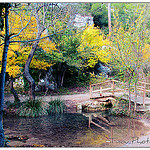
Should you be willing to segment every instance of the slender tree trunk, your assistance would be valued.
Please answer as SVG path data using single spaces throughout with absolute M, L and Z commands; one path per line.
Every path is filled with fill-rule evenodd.
M 7 59 L 7 55 L 9 44 L 9 27 L 8 20 L 9 8 L 9 4 L 7 4 L 5 8 L 5 42 L 3 54 L 2 63 L 1 77 L 0 80 L 1 80 L 0 84 L 1 82 L 0 87 L 0 147 L 4 147 L 4 136 L 3 123 L 2 119 L 3 121 L 3 116 L 4 100 L 4 93 L 5 79 L 6 71 Z
M 13 85 L 15 79 L 12 77 L 11 78 L 10 85 L 10 89 L 13 95 L 15 100 L 14 103 L 18 105 L 16 106 L 20 105 L 20 100 L 17 93 L 14 88 Z
M 66 67 L 63 71 L 62 77 L 61 80 L 61 88 L 63 86 L 64 78 L 66 71 Z
M 129 82 L 129 113 L 131 109 L 131 91 L 130 90 L 131 90 L 130 88 L 131 88 L 131 86 Z M 130 82 L 130 81 L 129 81 Z
M 35 82 L 31 75 L 30 75 L 29 71 L 29 67 L 32 59 L 34 55 L 36 49 L 38 45 L 39 41 L 35 41 L 33 45 L 27 60 L 25 65 L 24 72 L 25 73 L 23 73 L 29 84 L 29 96 L 30 100 L 34 100 L 35 98 Z M 38 35 L 37 38 L 40 38 L 40 35 Z
M 58 87 L 61 87 L 61 63 L 59 63 L 58 66 L 58 72 L 57 81 Z
M 108 3 L 108 23 L 109 31 L 109 35 L 111 32 L 111 3 Z
M 34 42 L 32 46 L 32 48 L 29 55 L 25 65 L 24 72 L 25 73 L 23 73 L 29 84 L 29 96 L 30 100 L 34 100 L 35 98 L 35 82 L 31 75 L 30 75 L 29 71 L 29 67 L 35 52 L 37 47 L 39 43 L 39 40 L 38 40 Z M 38 15 L 38 11 L 36 8 L 35 12 L 35 16 L 37 23 L 37 27 L 38 31 L 36 39 L 38 39 L 42 36 L 41 35 L 45 29 L 46 28 L 41 27 L 40 24 L 40 20 Z

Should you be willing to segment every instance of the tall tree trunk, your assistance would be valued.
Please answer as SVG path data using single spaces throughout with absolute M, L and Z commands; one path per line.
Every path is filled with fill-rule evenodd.
M 111 32 L 111 3 L 108 3 L 108 23 L 109 31 L 109 35 Z
M 58 65 L 58 69 L 57 82 L 58 87 L 61 87 L 61 68 L 62 64 L 60 62 Z
M 59 63 L 58 68 L 58 87 L 62 87 L 63 85 L 64 78 L 67 68 L 66 70 L 66 66 L 65 68 L 62 63 Z
M 29 71 L 29 67 L 32 59 L 34 55 L 36 49 L 38 45 L 39 41 L 35 41 L 33 45 L 27 60 L 25 65 L 24 72 L 25 73 L 23 73 L 29 84 L 29 96 L 30 100 L 34 100 L 35 98 L 35 82 L 31 75 L 30 75 Z M 36 37 L 39 38 L 40 38 L 40 34 Z
M 29 55 L 25 65 L 24 72 L 25 73 L 23 73 L 29 84 L 29 96 L 30 100 L 34 100 L 35 98 L 35 82 L 31 75 L 30 75 L 29 71 L 29 67 L 35 52 L 37 47 L 39 43 L 39 40 L 38 40 L 34 42 L 32 46 L 32 48 Z M 38 14 L 38 9 L 35 9 L 35 16 L 37 23 L 37 27 L 38 31 L 36 39 L 40 39 L 41 35 L 45 29 L 45 28 L 40 26 L 40 20 Z
M 15 100 L 14 101 L 15 105 L 16 103 L 18 107 L 20 104 L 20 100 L 17 93 L 14 88 L 13 85 L 15 79 L 12 77 L 11 78 L 10 85 L 10 89 L 13 95 Z
M 66 70 L 66 67 L 63 71 L 63 72 L 61 80 L 61 88 L 63 86 L 64 78 L 67 68 Z
M 9 4 L 10 3 L 6 4 L 5 11 L 5 42 L 3 54 L 2 63 L 1 77 L 0 80 L 1 80 L 0 84 L 1 82 L 0 87 L 0 147 L 4 147 L 4 136 L 3 123 L 2 119 L 3 121 L 3 116 L 4 100 L 4 92 L 5 80 L 6 70 L 7 60 L 7 56 L 9 44 L 9 25 L 8 20 L 9 8 Z
M 129 83 L 129 113 L 131 109 L 131 84 Z M 130 81 L 129 81 L 130 82 Z

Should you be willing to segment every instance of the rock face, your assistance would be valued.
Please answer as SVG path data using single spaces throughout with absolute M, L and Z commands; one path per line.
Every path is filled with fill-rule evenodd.
M 40 79 L 40 80 L 36 86 L 35 89 L 36 92 L 43 91 L 44 90 L 45 92 L 48 88 L 48 90 L 53 90 L 57 89 L 57 84 L 55 80 L 55 79 L 52 74 L 53 70 L 54 69 L 50 68 L 49 71 L 48 71 L 43 79 Z
M 95 74 L 98 75 L 100 73 L 104 74 L 106 77 L 111 73 L 111 69 L 110 68 L 99 61 L 98 62 L 95 66 L 94 69 Z
M 15 81 L 13 85 L 15 87 L 19 87 L 23 88 L 24 87 L 24 83 L 23 76 L 22 76 L 17 79 L 15 79 Z
M 93 23 L 93 17 L 91 16 L 81 16 L 80 14 L 76 14 L 75 18 L 73 22 L 73 25 L 78 28 L 83 27 L 84 27 L 88 24 L 89 25 L 93 25 L 94 21 Z
M 39 83 L 38 84 L 37 86 L 36 84 L 35 91 L 37 92 L 48 89 L 53 90 L 55 90 L 57 86 L 58 85 L 54 85 L 56 84 L 52 81 L 52 82 L 47 81 L 43 79 L 41 79 Z

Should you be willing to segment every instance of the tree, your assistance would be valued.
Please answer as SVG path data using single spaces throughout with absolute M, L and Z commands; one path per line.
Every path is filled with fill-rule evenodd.
M 104 33 L 107 34 L 109 33 L 108 26 L 108 12 L 107 5 L 104 3 L 92 3 L 91 11 L 92 17 L 93 15 L 93 19 L 95 26 L 96 27 L 98 27 L 106 32 Z
M 4 8 L 5 16 L 4 14 L 5 29 L 4 46 L 3 56 L 2 61 L 1 78 L 0 79 L 1 80 L 0 83 L 0 147 L 4 147 L 4 133 L 2 120 L 3 116 L 4 99 L 4 93 L 5 77 L 6 71 L 7 59 L 7 55 L 9 44 L 9 31 L 8 16 L 10 5 L 9 3 L 5 3 L 1 4 L 1 13 L 3 8 Z M 1 29 L 3 29 L 3 21 L 1 18 L 1 24 L 2 22 Z
M 124 81 L 127 81 L 128 85 L 129 93 L 129 112 L 131 108 L 131 91 L 132 87 L 130 86 L 135 86 L 135 92 L 136 90 L 136 85 L 143 71 L 143 66 L 145 62 L 145 61 L 149 61 L 149 57 L 147 57 L 146 57 L 145 53 L 147 53 L 147 56 L 149 56 L 150 55 L 149 50 L 150 46 L 148 43 L 149 35 L 149 31 L 147 27 L 146 28 L 146 23 L 147 21 L 145 17 L 147 9 L 145 6 L 142 10 L 138 9 L 137 8 L 137 12 L 139 15 L 135 22 L 129 23 L 129 18 L 126 22 L 126 26 L 121 22 L 119 22 L 119 15 L 113 17 L 116 19 L 114 24 L 115 24 L 112 30 L 112 33 L 110 38 L 111 42 L 110 53 L 111 51 L 112 65 L 116 68 L 118 69 L 120 78 Z M 140 13 L 140 15 L 138 11 L 142 12 Z M 137 16 L 136 12 L 135 15 Z
M 56 74 L 56 79 L 58 87 L 62 87 L 64 82 L 65 74 L 70 69 L 74 67 L 75 68 L 79 68 L 79 63 L 77 57 L 78 59 L 78 53 L 77 49 L 80 43 L 80 33 L 77 33 L 79 32 L 71 29 L 67 29 L 63 34 L 54 36 L 53 38 L 53 42 L 55 43 L 57 48 L 59 51 L 59 55 L 56 56 L 56 52 L 54 58 L 56 58 L 55 60 L 56 64 L 54 66 Z
M 54 3 L 47 3 L 41 4 L 37 3 L 32 5 L 32 8 L 34 11 L 35 16 L 37 24 L 37 39 L 41 38 L 42 33 L 47 29 L 50 28 L 55 28 L 54 33 L 56 33 L 55 29 L 56 30 L 58 30 L 57 27 L 58 24 L 61 24 L 61 29 L 63 30 L 65 26 L 66 28 L 66 23 L 62 24 L 65 21 L 63 20 L 69 19 L 68 13 L 67 9 L 62 9 L 62 7 L 58 8 L 60 7 L 56 4 Z M 26 62 L 24 71 L 24 75 L 28 81 L 29 83 L 29 96 L 31 100 L 34 100 L 35 98 L 34 89 L 35 91 L 35 84 L 34 80 L 30 74 L 29 71 L 29 67 L 32 59 L 39 43 L 39 41 L 35 41 L 32 46 L 32 48 L 30 52 L 29 56 Z M 65 8 L 67 8 L 66 6 Z M 44 19 L 41 19 L 42 18 Z
M 81 60 L 81 67 L 86 67 L 86 68 L 90 67 L 93 68 L 99 60 L 104 63 L 108 63 L 110 58 L 109 56 L 109 52 L 106 48 L 109 44 L 109 42 L 99 29 L 96 28 L 92 26 L 88 26 L 84 31 L 81 37 L 81 43 L 78 49 L 79 57 Z

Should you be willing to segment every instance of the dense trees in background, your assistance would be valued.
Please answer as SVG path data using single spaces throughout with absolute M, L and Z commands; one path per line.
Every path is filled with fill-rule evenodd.
M 135 86 L 135 90 L 136 89 L 136 85 L 138 80 L 141 79 L 145 80 L 146 76 L 143 71 L 145 67 L 145 65 L 149 62 L 150 52 L 150 46 L 148 41 L 149 39 L 149 30 L 147 27 L 147 18 L 148 18 L 147 14 L 148 8 L 147 10 L 146 4 L 142 9 L 142 11 L 138 9 L 136 11 L 139 15 L 138 14 L 138 19 L 136 14 L 135 13 L 135 17 L 132 17 L 137 19 L 133 22 L 130 23 L 130 22 L 129 18 L 126 22 L 126 25 L 119 21 L 119 15 L 115 16 L 114 15 L 115 21 L 114 25 L 112 29 L 110 49 L 112 62 L 112 66 L 114 66 L 118 71 L 117 73 L 120 79 L 125 81 L 128 83 L 128 87 L 130 90 L 132 86 Z M 129 94 L 129 101 L 130 99 L 130 92 Z M 129 104 L 129 108 L 130 110 L 130 106 Z
M 13 80 L 18 77 L 24 74 L 25 79 L 28 83 L 30 94 L 29 93 L 31 99 L 35 99 L 35 82 L 38 83 L 42 76 L 51 82 L 55 83 L 55 88 L 70 85 L 69 80 L 65 80 L 65 76 L 70 76 L 71 75 L 76 76 L 74 81 L 75 85 L 79 81 L 81 76 L 85 76 L 85 72 L 89 73 L 99 61 L 105 64 L 110 64 L 111 60 L 110 50 L 109 52 L 107 48 L 113 42 L 107 39 L 108 33 L 108 3 L 74 3 L 74 6 L 70 3 L 42 3 L 38 4 L 26 3 L 15 3 L 11 9 L 9 16 L 10 32 L 10 45 L 8 53 L 8 62 L 6 70 L 10 76 L 12 92 L 16 95 L 16 99 L 18 99 L 13 87 Z M 144 5 L 145 4 L 127 3 L 113 3 L 111 7 L 113 34 L 114 36 L 116 31 L 119 36 L 123 33 L 128 34 L 127 30 L 132 26 L 136 27 L 136 20 L 138 19 Z M 94 26 L 90 26 L 82 30 L 73 26 L 73 21 L 77 13 L 84 15 L 93 15 Z M 149 24 L 148 19 L 144 23 L 144 30 L 149 30 Z M 1 44 L 5 33 L 5 29 L 1 33 Z M 121 39 L 114 45 L 119 45 L 122 40 L 123 44 L 122 37 L 117 38 Z M 3 44 L 0 48 L 1 54 L 3 51 Z M 148 68 L 146 64 L 145 68 L 145 72 L 147 72 Z M 141 31 L 143 24 L 140 24 L 141 28 L 138 29 Z M 95 21 L 96 17 L 100 22 Z M 125 52 L 130 47 L 124 49 Z M 147 37 L 146 41 L 150 41 Z M 146 18 L 149 18 L 148 13 Z M 146 11 L 150 11 L 147 8 Z

